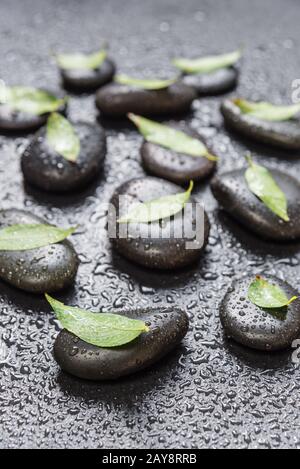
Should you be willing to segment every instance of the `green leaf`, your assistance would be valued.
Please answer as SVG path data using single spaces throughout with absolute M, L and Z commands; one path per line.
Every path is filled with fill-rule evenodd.
M 42 224 L 17 224 L 1 229 L 0 230 L 0 251 L 23 251 L 30 250 L 58 243 L 62 241 L 72 234 L 73 234 L 76 228 L 62 229 L 54 226 Z
M 48 118 L 46 134 L 48 144 L 59 154 L 69 161 L 74 162 L 76 161 L 79 155 L 80 151 L 80 140 L 73 127 L 69 121 L 61 115 L 57 113 L 53 113 Z
M 178 58 L 173 60 L 173 64 L 178 68 L 185 73 L 190 74 L 205 74 L 214 72 L 220 69 L 227 68 L 235 64 L 242 56 L 242 50 L 238 50 L 231 53 L 221 55 L 209 56 L 196 59 L 192 59 Z
M 193 138 L 183 132 L 142 117 L 134 114 L 128 114 L 129 119 L 137 126 L 140 132 L 148 142 L 154 143 L 177 152 L 196 157 L 204 157 L 212 161 L 217 161 L 218 158 L 210 154 L 206 147 L 199 139 Z
M 154 79 L 139 79 L 130 77 L 126 75 L 117 75 L 115 78 L 115 82 L 123 85 L 127 85 L 132 86 L 146 90 L 158 90 L 167 88 L 173 84 L 178 80 L 177 77 L 173 79 L 166 80 Z
M 261 120 L 278 122 L 282 121 L 286 121 L 291 119 L 300 112 L 300 104 L 285 106 L 274 105 L 270 103 L 266 102 L 251 102 L 246 100 L 240 99 L 235 99 L 234 102 L 240 109 L 243 113 Z
M 107 56 L 107 50 L 101 50 L 91 54 L 73 53 L 75 54 L 60 54 L 56 56 L 56 60 L 60 68 L 66 70 L 94 70 L 100 68 Z
M 258 197 L 271 211 L 286 222 L 290 221 L 288 213 L 288 207 L 286 195 L 284 193 L 280 188 L 272 176 L 268 169 L 262 166 L 255 164 L 250 157 L 248 158 L 249 166 L 246 172 L 245 176 L 248 186 L 252 193 Z
M 150 331 L 143 321 L 128 318 L 117 314 L 97 313 L 93 313 L 89 311 L 78 308 L 67 306 L 46 294 L 46 298 L 53 309 L 58 320 L 64 328 L 86 342 L 95 346 L 108 348 L 120 346 L 131 342 L 138 337 L 141 333 Z
M 263 308 L 269 309 L 282 308 L 288 306 L 293 302 L 299 298 L 295 296 L 289 300 L 288 298 L 283 290 L 279 286 L 270 283 L 258 275 L 255 280 L 250 284 L 248 292 L 248 297 L 251 302 L 257 306 Z
M 46 91 L 29 87 L 22 87 L 18 86 L 14 87 L 8 87 L 2 84 L 0 92 L 0 103 L 8 105 L 11 108 L 17 111 L 35 115 L 40 115 L 51 112 L 57 111 L 61 106 L 65 104 L 66 99 L 59 99 Z
M 118 223 L 128 223 L 132 222 L 141 223 L 149 223 L 173 216 L 182 211 L 186 204 L 189 200 L 193 189 L 194 184 L 191 180 L 189 188 L 186 192 L 183 192 L 173 195 L 166 196 L 143 203 L 138 203 L 131 208 L 125 217 L 118 220 Z

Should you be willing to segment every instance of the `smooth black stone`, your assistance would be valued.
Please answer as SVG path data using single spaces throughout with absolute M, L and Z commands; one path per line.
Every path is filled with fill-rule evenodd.
M 239 76 L 239 72 L 237 68 L 233 67 L 229 67 L 227 68 L 221 69 L 211 73 L 201 74 L 189 74 L 183 75 L 182 81 L 189 86 L 193 87 L 197 92 L 199 96 L 212 96 L 222 94 L 230 91 L 234 89 L 237 85 Z
M 195 157 L 176 152 L 176 151 L 168 149 L 156 144 L 144 141 L 141 148 L 141 152 L 143 167 L 148 173 L 168 180 L 177 184 L 188 183 L 190 180 L 197 181 L 207 178 L 214 170 L 217 164 L 203 157 Z M 207 146 L 206 142 L 201 138 L 197 132 L 192 129 L 185 128 L 184 131 L 191 136 L 200 140 Z
M 248 115 L 241 112 L 240 108 L 234 104 L 232 100 L 228 99 L 223 102 L 221 106 L 221 111 L 227 125 L 239 133 L 253 140 L 281 148 L 291 150 L 296 150 L 300 149 L 300 123 L 299 119 L 295 118 L 291 120 L 282 122 L 276 122 L 264 121 Z
M 165 270 L 181 268 L 197 261 L 207 244 L 210 230 L 210 223 L 207 214 L 204 215 L 204 226 L 199 227 L 204 230 L 204 244 L 198 243 L 195 249 L 186 249 L 186 242 L 195 240 L 195 231 L 196 213 L 196 201 L 191 197 L 190 202 L 186 207 L 184 212 L 185 220 L 191 220 L 190 226 L 186 230 L 182 238 L 175 234 L 181 231 L 183 223 L 182 211 L 169 220 L 163 220 L 154 222 L 150 225 L 145 223 L 130 223 L 124 226 L 128 227 L 127 237 L 121 237 L 120 231 L 124 225 L 117 224 L 116 237 L 110 237 L 114 248 L 121 254 L 128 259 L 141 265 L 146 267 Z M 115 192 L 111 200 L 112 205 L 115 207 L 117 219 L 125 215 L 130 208 L 138 202 L 144 202 L 168 195 L 176 194 L 184 190 L 180 187 L 164 180 L 150 177 L 133 179 L 120 186 Z M 119 206 L 119 196 L 127 195 L 128 208 Z M 112 221 L 112 213 L 110 210 L 109 215 L 109 223 L 113 225 Z M 148 237 L 150 226 L 152 238 Z M 171 237 L 166 235 L 171 232 Z
M 156 115 L 174 115 L 184 113 L 190 110 L 193 100 L 196 99 L 197 95 L 194 89 L 182 83 L 178 82 L 165 89 L 159 90 L 144 90 L 136 87 L 124 85 L 114 84 L 107 85 L 100 89 L 96 96 L 96 106 L 102 114 L 111 117 L 121 117 L 126 116 L 130 112 L 147 116 Z
M 269 169 L 272 175 L 280 187 L 286 195 L 288 202 L 288 212 L 290 217 L 290 221 L 286 222 L 282 220 L 270 210 L 251 192 L 246 181 L 245 176 L 246 167 L 245 169 L 234 170 L 224 174 L 218 175 L 212 180 L 211 185 L 212 192 L 222 208 L 241 224 L 264 239 L 283 242 L 300 239 L 300 183 L 294 178 L 276 169 Z
M 106 59 L 102 64 L 100 68 L 93 70 L 86 70 L 80 69 L 68 70 L 60 69 L 64 87 L 68 89 L 72 89 L 75 91 L 82 91 L 82 92 L 95 90 L 108 83 L 113 79 L 115 72 L 116 68 L 114 63 L 111 59 Z
M 258 307 L 251 302 L 248 298 L 248 289 L 250 284 L 254 277 L 249 276 L 236 281 L 226 294 L 220 306 L 220 316 L 226 335 L 241 344 L 254 349 L 265 351 L 276 351 L 288 348 L 292 346 L 292 342 L 300 337 L 300 302 L 298 299 L 288 307 L 276 310 L 266 310 Z M 289 298 L 299 295 L 297 291 L 287 283 L 273 276 L 267 275 L 262 275 L 265 279 L 280 286 Z
M 50 113 L 46 113 L 42 115 L 36 115 L 11 109 L 8 105 L 0 104 L 0 132 L 32 132 L 42 127 L 46 123 Z M 67 110 L 67 105 L 66 103 L 60 107 L 57 112 L 65 114 Z M 52 93 L 59 98 L 63 98 L 63 96 L 58 93 Z
M 0 251 L 0 278 L 10 284 L 22 290 L 38 294 L 47 292 L 50 293 L 63 289 L 71 285 L 75 278 L 79 263 L 77 255 L 72 245 L 69 241 L 66 240 L 60 243 L 27 251 Z M 16 224 L 32 224 L 47 223 L 43 219 L 25 211 L 14 209 L 0 211 L 0 229 Z
M 81 144 L 81 150 L 78 159 L 75 163 L 67 160 L 48 145 L 46 137 L 46 128 L 41 129 L 34 137 L 29 145 L 24 152 L 21 162 L 22 170 L 26 181 L 40 189 L 52 192 L 64 192 L 82 188 L 94 179 L 99 174 L 102 169 L 106 151 L 106 139 L 104 130 L 98 125 L 94 125 L 86 123 L 77 123 L 73 125 L 79 136 Z
M 189 321 L 185 312 L 178 308 L 162 307 L 117 312 L 131 318 L 143 320 L 150 328 L 150 332 L 142 334 L 132 342 L 123 346 L 111 348 L 100 348 L 85 342 L 66 330 L 61 331 L 56 340 L 54 347 L 54 355 L 57 362 L 63 370 L 77 377 L 90 380 L 113 380 L 143 370 L 156 362 L 173 349 L 184 337 L 188 331 Z

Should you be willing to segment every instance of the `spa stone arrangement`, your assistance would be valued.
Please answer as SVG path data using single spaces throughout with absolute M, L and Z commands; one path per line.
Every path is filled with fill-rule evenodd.
M 205 96 L 215 96 L 233 91 L 238 83 L 244 51 L 238 50 L 228 53 L 195 58 L 177 58 L 173 59 L 174 75 L 168 78 L 156 77 L 148 79 L 119 74 L 113 60 L 105 48 L 90 54 L 59 54 L 56 58 L 65 90 L 78 93 L 95 93 L 95 104 L 101 116 L 134 126 L 144 139 L 140 149 L 141 164 L 147 176 L 124 181 L 115 191 L 110 201 L 118 220 L 108 211 L 108 221 L 116 224 L 116 236 L 111 238 L 111 247 L 129 261 L 144 268 L 164 271 L 168 273 L 192 266 L 204 256 L 211 229 L 208 214 L 204 211 L 202 222 L 203 242 L 198 244 L 192 229 L 181 238 L 163 236 L 169 232 L 178 232 L 186 215 L 196 227 L 196 208 L 198 201 L 193 195 L 194 184 L 211 179 L 211 191 L 222 209 L 238 224 L 261 239 L 287 244 L 300 239 L 300 182 L 293 176 L 261 165 L 248 154 L 239 156 L 245 167 L 228 172 L 222 171 L 222 158 L 214 148 L 214 142 L 182 122 L 182 116 L 191 111 L 193 102 Z M 117 314 L 113 311 L 95 312 L 64 304 L 56 298 L 56 293 L 74 284 L 80 261 L 70 239 L 80 225 L 64 228 L 49 224 L 35 214 L 12 207 L 0 212 L 0 278 L 14 287 L 30 293 L 45 296 L 62 328 L 54 344 L 54 356 L 61 368 L 72 375 L 89 380 L 111 380 L 145 369 L 171 351 L 186 335 L 189 329 L 188 314 L 179 307 L 161 306 L 154 308 L 127 309 Z M 49 90 L 3 84 L 0 90 L 0 132 L 11 134 L 36 132 L 23 152 L 20 163 L 25 183 L 42 191 L 60 194 L 80 190 L 88 186 L 103 170 L 107 147 L 105 131 L 98 122 L 71 122 L 68 118 L 69 97 L 64 94 L 54 94 Z M 252 276 L 235 279 L 220 304 L 220 317 L 226 336 L 246 347 L 265 352 L 276 352 L 290 347 L 300 334 L 300 304 L 297 290 L 282 279 L 254 271 Z M 300 105 L 278 105 L 265 101 L 258 102 L 245 97 L 224 98 L 220 111 L 226 125 L 236 133 L 272 148 L 280 148 L 291 154 L 300 148 Z M 125 210 L 120 204 L 121 196 L 129 200 Z M 124 224 L 129 232 L 126 238 L 120 236 Z M 187 242 L 196 242 L 195 249 L 186 249 Z M 149 225 L 156 235 L 148 239 Z

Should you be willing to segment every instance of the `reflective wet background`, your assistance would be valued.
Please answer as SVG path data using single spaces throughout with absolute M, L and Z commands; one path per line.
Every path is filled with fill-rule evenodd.
M 299 283 L 300 245 L 278 246 L 263 242 L 248 234 L 218 210 L 207 183 L 198 185 L 195 192 L 199 200 L 204 200 L 213 226 L 209 245 L 201 262 L 192 268 L 179 272 L 163 273 L 147 271 L 132 265 L 111 252 L 106 230 L 106 212 L 101 204 L 108 201 L 117 185 L 134 176 L 143 176 L 139 154 L 140 136 L 132 129 L 106 121 L 108 150 L 104 174 L 86 191 L 75 195 L 51 196 L 24 186 L 18 161 L 29 139 L 0 137 L 0 170 L 1 208 L 25 208 L 60 226 L 82 224 L 73 241 L 82 261 L 74 288 L 57 296 L 64 302 L 89 308 L 114 311 L 136 305 L 179 305 L 187 310 L 191 321 L 190 330 L 181 347 L 149 370 L 115 383 L 98 384 L 81 381 L 61 373 L 52 356 L 52 346 L 59 329 L 44 299 L 17 291 L 1 282 L 0 338 L 0 447 L 180 448 L 225 447 L 243 448 L 300 447 L 299 406 L 300 366 L 292 364 L 290 352 L 268 355 L 253 352 L 225 340 L 218 316 L 218 304 L 233 278 L 243 274 L 267 272 L 285 278 L 296 287 Z M 296 0 L 228 0 L 224 1 L 134 0 L 63 0 L 2 0 L 0 6 L 0 29 L 1 77 L 9 84 L 23 84 L 55 88 L 59 86 L 59 78 L 51 53 L 57 51 L 94 50 L 107 39 L 113 56 L 122 72 L 147 76 L 171 75 L 175 72 L 169 62 L 174 55 L 199 55 L 203 53 L 232 51 L 242 44 L 246 47 L 239 93 L 244 96 L 286 102 L 291 100 L 291 81 L 300 77 L 299 38 L 300 6 Z M 192 114 L 186 118 L 189 123 L 212 138 L 222 156 L 219 171 L 243 166 L 243 153 L 249 148 L 259 160 L 298 176 L 300 167 L 299 156 L 255 145 L 231 135 L 224 129 L 218 109 L 221 98 L 210 98 L 195 102 Z M 77 97 L 70 102 L 70 118 L 92 121 L 97 117 L 93 96 Z

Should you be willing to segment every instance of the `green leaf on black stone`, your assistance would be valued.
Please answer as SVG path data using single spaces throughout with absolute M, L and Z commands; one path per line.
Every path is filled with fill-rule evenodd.
M 60 68 L 67 70 L 94 70 L 100 68 L 107 56 L 107 50 L 101 50 L 91 54 L 74 53 L 72 54 L 60 54 L 55 57 Z
M 131 208 L 125 216 L 118 220 L 118 223 L 128 223 L 132 222 L 141 223 L 149 223 L 173 216 L 182 211 L 188 201 L 189 201 L 194 184 L 191 180 L 189 188 L 186 192 L 182 192 L 177 194 L 165 196 L 143 203 L 138 203 Z
M 175 83 L 178 79 L 177 77 L 173 79 L 166 80 L 156 79 L 139 79 L 130 77 L 126 75 L 120 74 L 122 75 L 118 75 L 114 78 L 115 82 L 123 85 L 127 85 L 132 86 L 146 90 L 156 90 L 165 89 Z
M 30 250 L 58 243 L 62 241 L 72 234 L 73 234 L 76 228 L 62 229 L 54 226 L 43 224 L 17 224 L 4 228 L 0 229 L 0 251 L 23 251 Z
M 17 111 L 35 115 L 41 115 L 43 114 L 57 111 L 61 106 L 65 104 L 66 99 L 60 99 L 46 91 L 29 87 L 23 87 L 19 86 L 13 87 L 8 87 L 4 85 L 0 85 L 0 103 L 5 104 L 9 107 Z
M 209 152 L 205 145 L 198 139 L 192 137 L 183 132 L 173 128 L 133 114 L 129 114 L 128 116 L 138 128 L 140 132 L 148 142 L 154 143 L 175 151 L 179 153 L 182 153 L 196 157 L 204 157 L 212 161 L 217 161 L 218 158 L 209 153 Z
M 253 102 L 241 99 L 235 99 L 234 102 L 240 109 L 243 113 L 261 120 L 278 122 L 282 121 L 286 121 L 291 119 L 297 115 L 300 111 L 300 104 L 285 106 L 276 105 L 266 102 Z
M 269 209 L 279 217 L 286 222 L 290 221 L 288 213 L 288 205 L 286 196 L 276 182 L 268 169 L 260 165 L 254 163 L 250 157 L 248 159 L 249 163 L 249 167 L 246 172 L 245 176 L 248 186 L 252 193 L 258 197 Z
M 76 161 L 79 155 L 80 151 L 80 140 L 74 128 L 68 120 L 61 115 L 57 113 L 53 113 L 48 118 L 46 135 L 49 146 L 55 150 L 59 154 L 69 161 L 74 162 Z
M 248 297 L 251 302 L 257 306 L 262 308 L 271 309 L 282 308 L 288 306 L 298 298 L 295 296 L 290 299 L 286 296 L 285 292 L 277 285 L 270 283 L 258 275 L 254 281 L 250 284 L 248 292 Z
M 234 65 L 242 56 L 242 50 L 238 50 L 231 53 L 219 55 L 209 56 L 196 59 L 192 59 L 178 58 L 173 60 L 173 64 L 178 68 L 185 73 L 190 74 L 202 74 L 211 73 L 216 71 L 220 69 L 227 68 Z
M 61 325 L 67 330 L 84 341 L 95 346 L 107 348 L 120 346 L 131 342 L 143 333 L 150 330 L 143 321 L 138 320 L 115 314 L 99 313 L 95 313 L 78 308 L 67 306 L 46 294 L 47 300 L 53 309 Z

